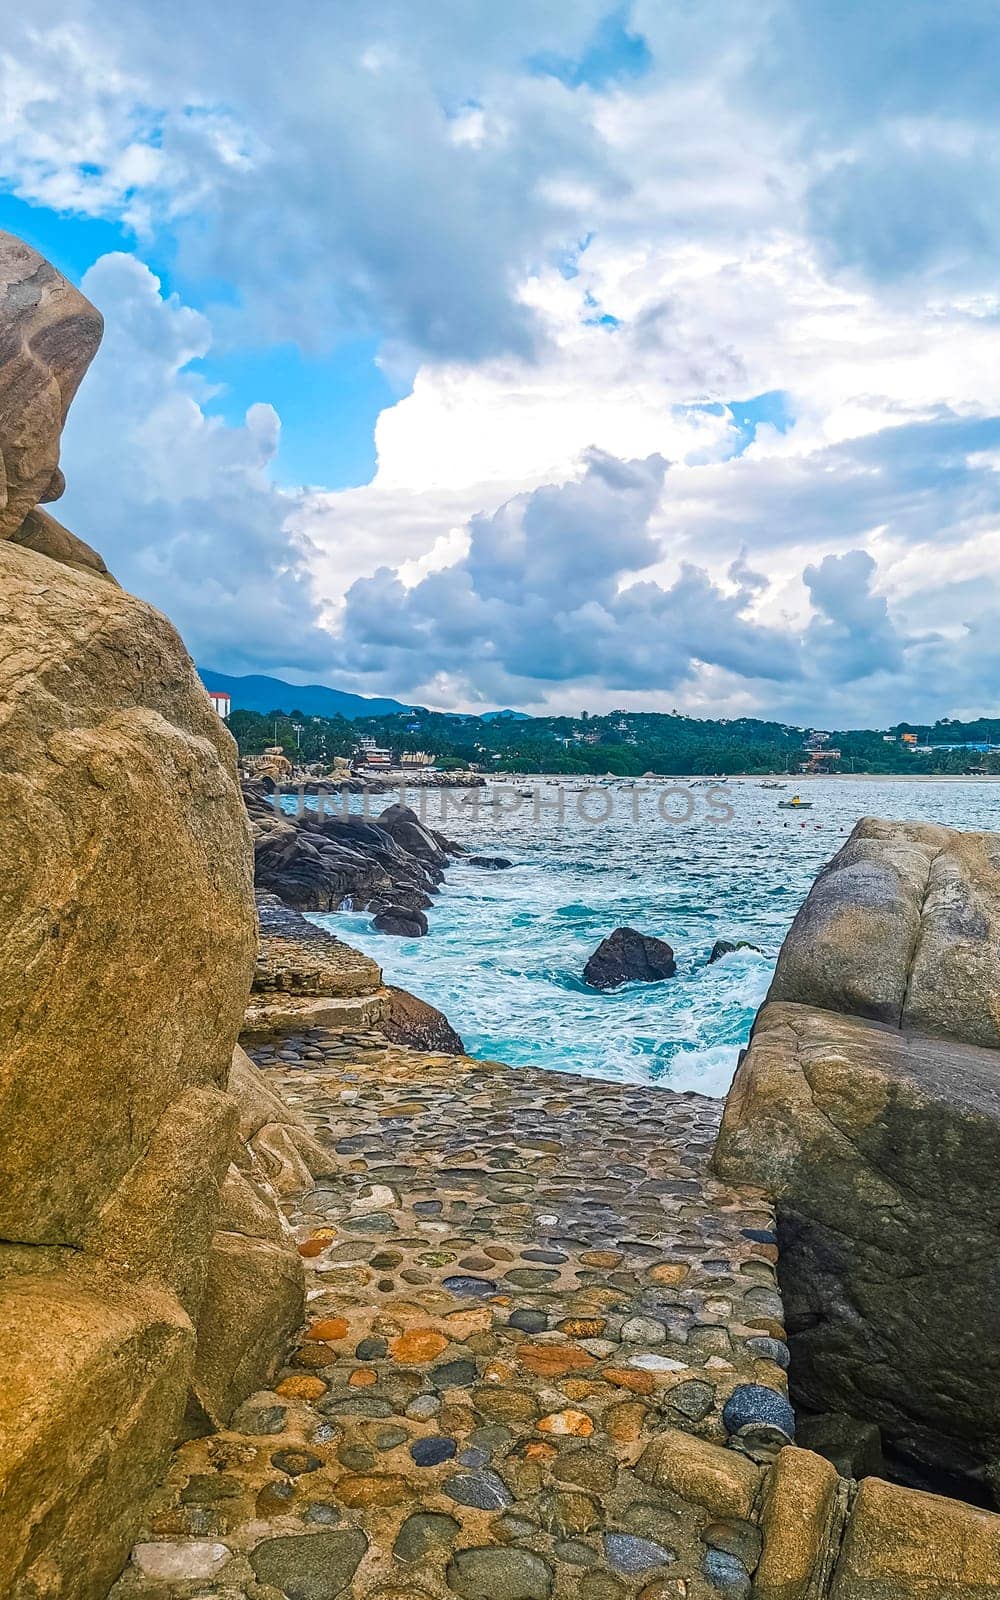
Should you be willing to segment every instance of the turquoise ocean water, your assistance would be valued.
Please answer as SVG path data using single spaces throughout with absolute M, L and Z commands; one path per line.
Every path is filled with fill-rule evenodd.
M 488 872 L 458 861 L 430 912 L 430 936 L 406 941 L 373 933 L 370 915 L 345 911 L 313 918 L 380 961 L 387 981 L 409 989 L 444 1010 L 473 1055 L 615 1079 L 659 1082 L 673 1089 L 725 1094 L 757 1007 L 765 995 L 781 941 L 814 877 L 863 814 L 926 820 L 967 828 L 1000 827 L 1000 785 L 986 781 L 812 780 L 799 790 L 813 809 L 796 813 L 777 809 L 795 790 L 764 789 L 753 779 L 708 788 L 648 779 L 635 791 L 618 782 L 577 794 L 564 784 L 562 817 L 554 804 L 555 786 L 530 779 L 530 798 L 504 787 L 501 805 L 461 806 L 452 790 L 445 821 L 440 815 L 441 791 L 426 795 L 427 820 L 476 852 L 505 855 L 515 863 L 509 871 Z M 589 989 L 580 977 L 587 957 L 602 938 L 621 923 L 668 940 L 676 952 L 677 976 L 656 985 L 635 984 L 605 995 Z M 707 966 L 710 947 L 718 938 L 751 941 L 763 953 L 739 952 Z M 373 817 L 393 797 L 369 803 Z

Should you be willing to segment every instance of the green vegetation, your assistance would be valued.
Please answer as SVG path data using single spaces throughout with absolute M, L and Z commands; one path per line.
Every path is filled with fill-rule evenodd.
M 397 752 L 424 750 L 433 753 L 440 769 L 451 770 L 477 764 L 482 770 L 639 776 L 648 771 L 660 774 L 796 774 L 807 757 L 804 746 L 812 730 L 749 718 L 709 720 L 672 714 L 613 712 L 607 716 L 557 717 L 491 720 L 422 711 L 353 720 L 309 716 L 299 712 L 268 714 L 235 710 L 229 722 L 243 755 L 260 754 L 267 746 L 280 745 L 294 763 L 330 762 L 334 756 L 351 757 L 363 736 Z M 933 725 L 900 724 L 890 730 L 830 730 L 826 747 L 842 753 L 824 766 L 833 772 L 936 774 L 978 770 L 1000 773 L 1000 756 L 968 749 L 913 751 L 901 741 L 904 733 L 916 734 L 919 745 L 980 741 L 1000 745 L 1000 719 L 981 719 L 964 723 L 945 719 Z

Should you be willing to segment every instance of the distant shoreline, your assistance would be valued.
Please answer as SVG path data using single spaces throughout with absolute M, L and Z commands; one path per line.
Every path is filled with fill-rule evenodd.
M 847 773 L 842 772 L 789 775 L 730 774 L 728 778 L 718 781 L 769 782 L 777 779 L 795 788 L 819 779 L 852 782 L 870 781 L 912 783 L 994 783 L 1000 780 L 1000 774 L 927 774 L 885 773 Z

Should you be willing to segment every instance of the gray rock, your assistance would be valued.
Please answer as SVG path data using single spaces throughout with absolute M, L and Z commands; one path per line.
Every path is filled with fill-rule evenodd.
M 280 1537 L 264 1541 L 251 1552 L 250 1561 L 257 1581 L 275 1586 L 290 1600 L 335 1600 L 347 1590 L 368 1547 L 367 1536 L 359 1529 L 353 1528 L 337 1531 Z
M 676 971 L 673 949 L 664 941 L 643 934 L 632 928 L 620 927 L 603 940 L 587 961 L 583 972 L 584 981 L 592 987 L 603 990 L 615 988 L 629 981 L 655 982 L 674 975 Z
M 604 1535 L 604 1551 L 610 1566 L 617 1572 L 627 1576 L 638 1576 L 668 1565 L 676 1559 L 676 1551 L 651 1540 L 632 1534 L 609 1532 Z
M 711 1585 L 727 1600 L 748 1600 L 752 1592 L 750 1575 L 739 1559 L 721 1550 L 708 1549 L 703 1559 L 702 1570 Z
M 762 1009 L 727 1103 L 713 1165 L 725 1181 L 758 1184 L 775 1202 L 781 1230 L 780 1278 L 796 1399 L 808 1412 L 840 1412 L 878 1426 L 887 1442 L 924 1466 L 976 1478 L 1000 1452 L 1000 1346 L 996 1338 L 996 1240 L 1000 1230 L 1000 1074 L 995 1051 L 913 1034 L 803 1005 L 770 1003 Z
M 727 1434 L 746 1440 L 773 1442 L 778 1445 L 791 1442 L 795 1434 L 795 1415 L 787 1398 L 771 1389 L 760 1385 L 739 1385 L 732 1393 L 723 1408 L 722 1421 Z
M 494 1547 L 473 1547 L 456 1551 L 446 1571 L 446 1580 L 449 1587 L 467 1600 L 548 1600 L 554 1583 L 552 1569 L 542 1557 L 529 1551 L 514 1548 Z
M 467 1471 L 457 1472 L 444 1480 L 441 1485 L 442 1492 L 457 1503 L 472 1508 L 487 1511 L 503 1510 L 513 1504 L 514 1497 L 498 1474 L 488 1469 L 479 1472 Z
M 420 1560 L 437 1550 L 450 1550 L 460 1531 L 461 1525 L 456 1519 L 444 1513 L 432 1512 L 418 1512 L 409 1516 L 402 1525 L 393 1546 L 393 1554 L 397 1559 L 408 1562 Z

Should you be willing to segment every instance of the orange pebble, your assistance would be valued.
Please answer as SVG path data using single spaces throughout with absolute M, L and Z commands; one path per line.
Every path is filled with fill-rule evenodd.
M 304 1375 L 295 1375 L 282 1380 L 276 1387 L 276 1392 L 284 1397 L 308 1400 L 316 1400 L 326 1392 L 327 1385 L 321 1378 Z
M 654 1384 L 652 1374 L 640 1370 L 613 1368 L 605 1368 L 602 1376 L 605 1381 L 617 1387 L 624 1388 L 638 1394 L 648 1394 L 653 1392 Z
M 389 1345 L 390 1352 L 394 1359 L 404 1362 L 424 1363 L 433 1360 L 446 1348 L 448 1341 L 443 1335 L 431 1328 L 418 1328 L 405 1331 Z
M 536 1425 L 539 1431 L 559 1436 L 588 1437 L 595 1431 L 592 1419 L 585 1413 L 571 1407 L 561 1411 L 549 1414 L 541 1418 Z
M 311 1341 L 325 1341 L 338 1340 L 344 1337 L 348 1331 L 348 1322 L 342 1318 L 328 1318 L 316 1322 L 309 1328 L 304 1337 Z

